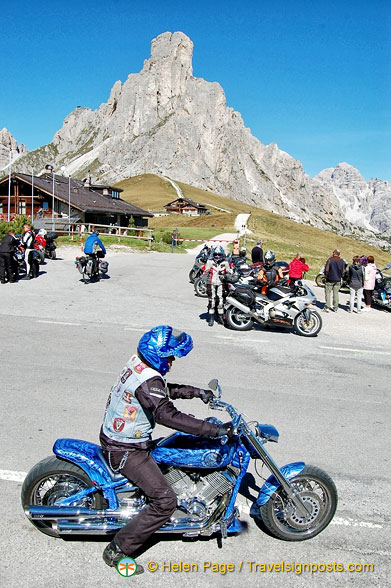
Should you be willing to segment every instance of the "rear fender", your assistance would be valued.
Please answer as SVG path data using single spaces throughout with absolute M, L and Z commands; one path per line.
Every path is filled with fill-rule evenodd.
M 276 476 L 272 475 L 266 480 L 259 493 L 256 503 L 259 506 L 261 506 L 267 502 L 280 485 L 279 481 L 274 477 Z M 280 470 L 281 474 L 283 475 L 285 479 L 289 480 L 293 478 L 297 475 L 303 470 L 305 466 L 305 462 L 294 462 L 281 467 Z
M 110 469 L 109 469 L 100 446 L 86 441 L 74 439 L 64 438 L 56 441 L 53 447 L 53 451 L 55 455 L 80 467 L 88 476 L 93 484 L 97 489 L 101 488 L 109 503 L 109 508 L 116 508 L 118 504 L 115 488 L 129 482 L 120 474 L 116 474 Z M 61 502 L 65 504 L 67 499 Z M 88 493 L 88 491 L 83 492 Z

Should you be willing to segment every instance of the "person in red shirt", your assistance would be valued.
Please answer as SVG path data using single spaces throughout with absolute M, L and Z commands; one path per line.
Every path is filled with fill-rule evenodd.
M 301 253 L 297 253 L 293 260 L 289 263 L 289 274 L 290 288 L 293 290 L 295 286 L 295 282 L 303 278 L 303 272 L 309 271 L 309 266 L 305 263 L 305 259 Z

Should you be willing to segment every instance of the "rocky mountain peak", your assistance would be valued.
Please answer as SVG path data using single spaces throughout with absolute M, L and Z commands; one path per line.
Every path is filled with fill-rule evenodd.
M 190 38 L 181 32 L 166 32 L 151 41 L 151 54 L 150 58 L 144 61 L 143 72 L 148 72 L 159 76 L 168 74 L 168 70 L 175 71 L 185 78 L 191 77 L 193 72 L 192 67 L 193 43 Z
M 14 161 L 22 155 L 28 153 L 27 147 L 22 143 L 18 144 L 16 139 L 12 135 L 6 128 L 0 129 L 0 170 L 4 168 L 9 165 L 10 155 L 11 152 L 12 163 Z

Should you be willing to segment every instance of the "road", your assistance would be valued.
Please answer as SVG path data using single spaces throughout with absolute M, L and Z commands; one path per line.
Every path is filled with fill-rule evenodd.
M 206 323 L 206 300 L 195 297 L 187 278 L 193 259 L 190 255 L 109 252 L 109 278 L 95 284 L 83 285 L 73 263 L 74 249 L 58 249 L 59 260 L 45 264 L 38 279 L 0 287 L 1 396 L 2 450 L 0 460 L 0 482 L 3 524 L 0 542 L 3 561 L 0 570 L 0 584 L 12 588 L 117 587 L 129 581 L 147 588 L 164 582 L 165 588 L 213 586 L 237 587 L 251 581 L 254 586 L 286 587 L 319 586 L 345 587 L 387 586 L 390 569 L 389 451 L 391 336 L 391 314 L 380 311 L 350 315 L 341 308 L 337 314 L 322 315 L 325 324 L 317 339 L 301 338 L 291 332 L 265 330 L 259 327 L 247 333 L 232 332 L 216 324 L 212 329 Z M 308 542 L 290 543 L 274 540 L 259 529 L 249 514 L 252 499 L 241 494 L 239 502 L 246 531 L 239 536 L 226 539 L 221 549 L 215 537 L 193 541 L 159 536 L 139 560 L 144 564 L 155 560 L 160 570 L 126 580 L 104 565 L 101 556 L 106 540 L 88 541 L 53 539 L 37 532 L 24 516 L 20 503 L 20 490 L 24 474 L 38 461 L 51 454 L 53 442 L 58 437 L 76 437 L 96 442 L 109 389 L 143 332 L 154 325 L 168 323 L 188 331 L 194 338 L 194 351 L 175 363 L 169 380 L 203 386 L 213 377 L 219 377 L 226 399 L 254 419 L 274 424 L 280 432 L 280 442 L 268 448 L 279 465 L 300 459 L 322 468 L 332 476 L 339 491 L 339 506 L 333 522 L 321 535 Z M 270 564 L 374 564 L 371 572 L 304 572 L 255 571 L 252 562 Z M 200 401 L 176 401 L 177 407 L 204 419 L 210 412 Z M 162 569 L 163 562 L 195 564 L 189 572 Z M 234 571 L 215 570 L 202 569 L 203 561 L 236 566 Z M 242 492 L 253 497 L 257 494 L 251 486 Z M 157 426 L 156 437 L 168 430 Z M 322 302 L 324 293 L 316 288 Z

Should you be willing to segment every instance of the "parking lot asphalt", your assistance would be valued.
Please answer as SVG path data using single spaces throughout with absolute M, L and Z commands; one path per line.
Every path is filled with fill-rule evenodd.
M 323 327 L 317 338 L 302 338 L 287 330 L 269 330 L 258 327 L 247 333 L 234 332 L 216 324 L 212 329 L 206 323 L 206 300 L 196 297 L 187 276 L 193 261 L 192 255 L 145 253 L 125 253 L 122 248 L 108 252 L 109 276 L 98 283 L 83 284 L 73 262 L 78 248 L 58 248 L 58 261 L 47 261 L 36 280 L 0 285 L 1 404 L 2 450 L 0 460 L 0 479 L 3 525 L 0 546 L 4 556 L 0 574 L 1 585 L 12 587 L 66 587 L 119 586 L 131 581 L 147 587 L 161 583 L 168 587 L 209 585 L 235 587 L 246 582 L 274 587 L 329 586 L 387 586 L 390 569 L 390 523 L 388 504 L 390 482 L 389 451 L 391 336 L 391 313 L 376 310 L 360 315 L 346 313 L 347 296 L 342 293 L 339 313 L 322 314 Z M 159 571 L 127 579 L 105 566 L 100 556 L 106 541 L 81 541 L 53 539 L 38 532 L 25 517 L 19 500 L 23 476 L 36 462 L 51 454 L 53 442 L 60 437 L 73 437 L 97 442 L 107 396 L 112 384 L 128 357 L 134 352 L 141 334 L 156 324 L 171 324 L 192 334 L 195 346 L 190 355 L 176 362 L 168 380 L 205 387 L 210 379 L 218 376 L 226 399 L 253 419 L 274 424 L 280 432 L 280 442 L 268 448 L 279 465 L 299 460 L 321 467 L 333 477 L 339 491 L 339 506 L 333 522 L 323 533 L 309 542 L 289 543 L 273 539 L 258 528 L 248 512 L 256 490 L 250 485 L 238 500 L 247 529 L 242 535 L 224 540 L 222 550 L 214 537 L 194 541 L 165 537 L 150 544 L 140 560 L 142 564 L 156 560 Z M 256 572 L 250 563 L 342 563 L 345 571 Z M 212 415 L 202 402 L 176 401 L 178 408 L 201 418 Z M 163 562 L 197 563 L 197 572 L 176 571 L 163 566 Z M 235 565 L 232 573 L 203 569 L 203 561 Z M 323 291 L 311 284 L 319 299 L 319 309 L 323 306 Z M 371 571 L 358 571 L 357 565 L 372 564 Z M 157 426 L 156 436 L 170 433 L 166 428 Z M 260 482 L 253 468 L 254 486 Z M 347 571 L 350 564 L 356 564 L 356 571 Z

